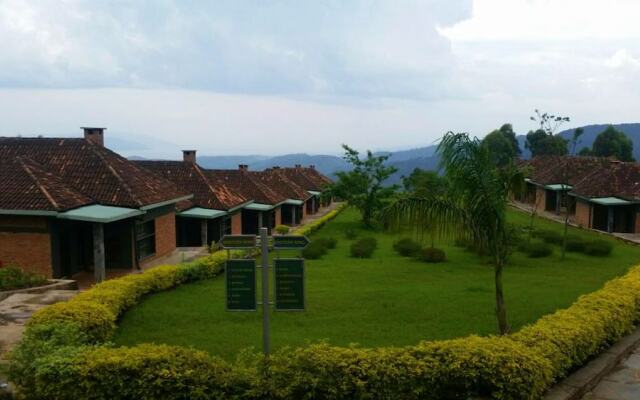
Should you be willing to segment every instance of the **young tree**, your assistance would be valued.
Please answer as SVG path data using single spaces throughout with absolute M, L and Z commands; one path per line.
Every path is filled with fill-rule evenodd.
M 634 161 L 632 153 L 633 149 L 633 143 L 623 132 L 619 131 L 612 126 L 609 126 L 597 136 L 593 144 L 592 151 L 593 155 L 603 157 L 608 157 L 613 156 L 622 161 Z
M 501 166 L 506 165 L 513 161 L 515 158 L 519 157 L 521 153 L 516 136 L 511 124 L 504 124 L 504 125 L 488 134 L 482 141 L 483 145 L 487 146 L 491 154 L 494 164 Z
M 561 259 L 565 259 L 566 250 L 566 246 L 568 231 L 570 208 L 568 190 L 562 191 L 560 195 L 564 197 L 565 205 L 564 231 L 563 236 L 562 248 L 561 255 Z M 581 127 L 574 130 L 571 140 L 571 155 L 574 155 L 578 140 L 583 135 L 584 131 Z M 569 163 L 565 162 L 564 166 L 563 175 L 563 184 L 568 184 L 569 168 Z
M 531 151 L 533 157 L 543 155 L 567 155 L 567 141 L 559 135 L 555 135 L 556 130 L 565 122 L 571 121 L 569 117 L 558 116 L 547 113 L 542 113 L 536 108 L 535 115 L 530 117 L 531 120 L 536 122 L 540 125 L 537 130 L 529 132 L 526 137 L 525 147 Z
M 473 244 L 490 255 L 494 268 L 496 311 L 499 333 L 506 334 L 509 330 L 502 280 L 503 270 L 511 251 L 511 233 L 506 221 L 506 211 L 509 193 L 513 190 L 520 190 L 524 181 L 524 175 L 512 164 L 499 168 L 494 165 L 487 147 L 482 145 L 477 138 L 472 139 L 465 133 L 456 133 L 448 132 L 438 146 L 438 152 L 441 158 L 441 165 L 450 184 L 450 189 L 445 197 L 422 198 L 399 198 L 384 210 L 383 220 L 388 227 L 424 227 L 443 237 L 453 237 L 461 234 L 466 235 Z
M 365 158 L 361 158 L 359 152 L 346 145 L 342 145 L 345 152 L 344 159 L 354 168 L 350 171 L 336 173 L 338 179 L 329 188 L 332 195 L 343 199 L 357 208 L 361 212 L 363 222 L 367 227 L 371 227 L 374 214 L 381 209 L 397 189 L 396 185 L 384 186 L 384 181 L 397 171 L 396 167 L 384 165 L 389 155 L 376 156 L 369 150 Z
M 402 182 L 405 192 L 411 196 L 423 198 L 435 196 L 443 196 L 446 192 L 448 183 L 446 179 L 435 171 L 431 171 L 423 170 L 416 167 L 408 177 L 402 177 Z

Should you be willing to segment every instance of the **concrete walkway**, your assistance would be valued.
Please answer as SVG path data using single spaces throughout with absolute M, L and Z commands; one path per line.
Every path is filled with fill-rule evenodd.
M 640 347 L 638 347 L 610 373 L 601 380 L 591 392 L 584 396 L 582 400 L 636 400 L 640 399 Z

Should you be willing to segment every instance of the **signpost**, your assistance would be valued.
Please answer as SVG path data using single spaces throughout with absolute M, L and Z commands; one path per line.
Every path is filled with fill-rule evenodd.
M 227 311 L 257 311 L 256 283 L 256 268 L 255 261 L 251 259 L 229 259 L 226 264 L 226 305 Z
M 256 267 L 254 259 L 234 259 L 228 258 L 225 269 L 226 279 L 226 311 L 257 311 L 257 305 L 262 305 L 263 335 L 263 351 L 266 357 L 270 352 L 270 334 L 269 305 L 274 304 L 277 311 L 305 311 L 304 264 L 304 259 L 283 259 L 277 258 L 274 265 L 275 303 L 270 303 L 269 278 L 269 240 L 267 228 L 260 228 L 261 266 Z M 255 235 L 224 235 L 219 242 L 224 249 L 252 249 L 257 247 L 258 243 Z M 290 249 L 302 249 L 308 245 L 310 241 L 304 236 L 285 235 L 273 237 L 273 250 Z M 261 274 L 262 290 L 262 301 L 258 302 L 256 297 L 256 268 L 262 268 Z
M 274 266 L 275 296 L 275 309 L 279 311 L 305 311 L 304 271 L 304 259 L 276 259 Z

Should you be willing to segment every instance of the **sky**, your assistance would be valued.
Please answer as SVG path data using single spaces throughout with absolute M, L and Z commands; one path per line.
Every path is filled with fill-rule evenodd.
M 199 154 L 219 155 L 234 154 L 339 153 L 342 142 L 360 149 L 395 150 L 431 145 L 447 131 L 466 132 L 481 137 L 508 121 L 522 135 L 536 126 L 529 118 L 535 109 L 570 117 L 569 127 L 598 123 L 639 122 L 640 93 L 640 0 L 342 0 L 306 1 L 282 0 L 206 1 L 184 0 L 114 1 L 30 1 L 0 0 L 0 135 L 80 136 L 80 126 L 106 126 L 106 144 L 128 156 L 179 158 L 183 148 L 199 150 Z

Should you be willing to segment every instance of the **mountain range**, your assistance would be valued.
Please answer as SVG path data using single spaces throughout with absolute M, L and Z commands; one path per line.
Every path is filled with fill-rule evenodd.
M 250 170 L 262 170 L 275 166 L 292 167 L 299 163 L 304 166 L 313 165 L 322 173 L 333 178 L 336 172 L 349 170 L 349 165 L 343 158 L 333 155 L 312 155 L 304 153 L 275 156 L 252 155 L 210 156 L 198 156 L 198 163 L 205 168 L 220 169 L 237 168 L 239 164 L 248 164 Z M 389 154 L 388 164 L 396 167 L 398 171 L 386 182 L 389 184 L 396 184 L 401 182 L 402 176 L 407 176 L 416 168 L 428 170 L 437 170 L 439 161 L 436 152 L 437 144 L 423 147 L 400 151 L 391 152 L 384 151 L 376 152 L 376 155 Z M 608 127 L 609 123 L 583 126 L 584 133 L 580 138 L 576 147 L 576 152 L 585 147 L 591 147 L 597 135 Z M 640 160 L 640 123 L 627 123 L 623 124 L 612 124 L 615 128 L 625 133 L 634 142 L 639 144 L 633 148 L 634 158 Z M 526 135 L 518 135 L 517 139 L 524 159 L 530 158 L 530 153 L 525 147 Z M 559 132 L 564 138 L 570 139 L 576 127 Z

